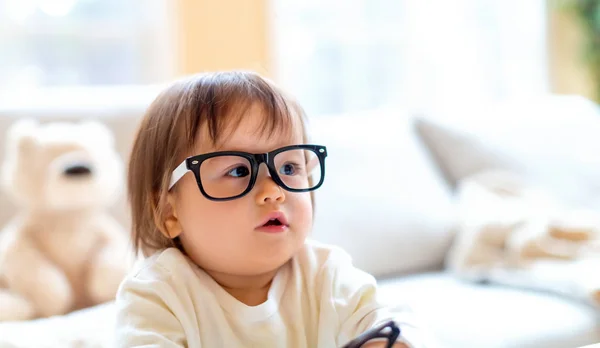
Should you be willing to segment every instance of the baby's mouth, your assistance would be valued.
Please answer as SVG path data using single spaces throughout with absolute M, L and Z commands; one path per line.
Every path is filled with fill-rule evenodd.
M 284 232 L 288 230 L 289 226 L 288 220 L 283 212 L 279 211 L 273 211 L 265 216 L 261 223 L 255 228 L 259 231 L 273 233 Z
M 276 219 L 271 219 L 264 224 L 263 226 L 279 226 L 283 225 L 279 219 L 275 218 Z

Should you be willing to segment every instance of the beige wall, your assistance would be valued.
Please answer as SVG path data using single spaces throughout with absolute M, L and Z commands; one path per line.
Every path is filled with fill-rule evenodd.
M 548 45 L 549 73 L 552 92 L 563 94 L 577 94 L 585 96 L 589 98 L 594 98 L 594 88 L 592 79 L 585 66 L 580 55 L 583 42 L 583 33 L 575 17 L 568 13 L 555 9 L 549 9 L 548 18 Z
M 178 53 L 177 70 L 178 75 L 194 73 L 204 71 L 238 69 L 251 69 L 270 76 L 271 64 L 268 35 L 268 0 L 176 0 L 176 16 L 179 20 L 175 23 L 176 33 L 176 44 Z

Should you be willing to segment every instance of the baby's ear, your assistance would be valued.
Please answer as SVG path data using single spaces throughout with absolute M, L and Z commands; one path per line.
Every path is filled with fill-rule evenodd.
M 161 216 L 158 216 L 158 212 L 155 211 L 154 215 L 155 224 L 166 238 L 172 239 L 178 237 L 183 231 L 182 227 L 177 216 L 175 201 L 175 196 L 171 193 L 167 193 L 165 199 L 161 200 L 159 198 L 158 202 L 162 206 L 157 210 L 161 212 Z

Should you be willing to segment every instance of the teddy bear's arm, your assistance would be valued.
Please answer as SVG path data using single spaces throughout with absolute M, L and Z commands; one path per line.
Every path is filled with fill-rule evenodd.
M 0 308 L 3 308 L 0 312 L 0 322 L 7 321 L 20 321 L 33 319 L 35 314 L 35 310 L 32 303 L 18 294 L 13 293 L 6 289 L 0 289 Z
M 5 249 L 2 268 L 2 274 L 8 289 L 20 295 L 32 303 L 37 315 L 42 317 L 63 314 L 71 309 L 73 302 L 73 294 L 71 285 L 65 274 L 47 259 L 29 238 L 23 236 L 12 241 L 10 248 Z
M 96 303 L 102 303 L 114 299 L 119 285 L 133 264 L 134 258 L 127 234 L 119 223 L 109 215 L 106 215 L 97 220 L 96 228 L 102 241 L 102 248 L 97 253 L 91 264 L 89 272 L 88 285 L 88 293 L 91 299 Z

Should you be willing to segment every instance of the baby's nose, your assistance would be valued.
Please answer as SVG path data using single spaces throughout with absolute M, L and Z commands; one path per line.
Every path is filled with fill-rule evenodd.
M 258 190 L 256 197 L 257 204 L 263 204 L 269 202 L 277 202 L 282 203 L 285 199 L 285 195 L 281 187 L 274 181 L 270 175 L 265 175 L 258 178 L 257 182 Z

